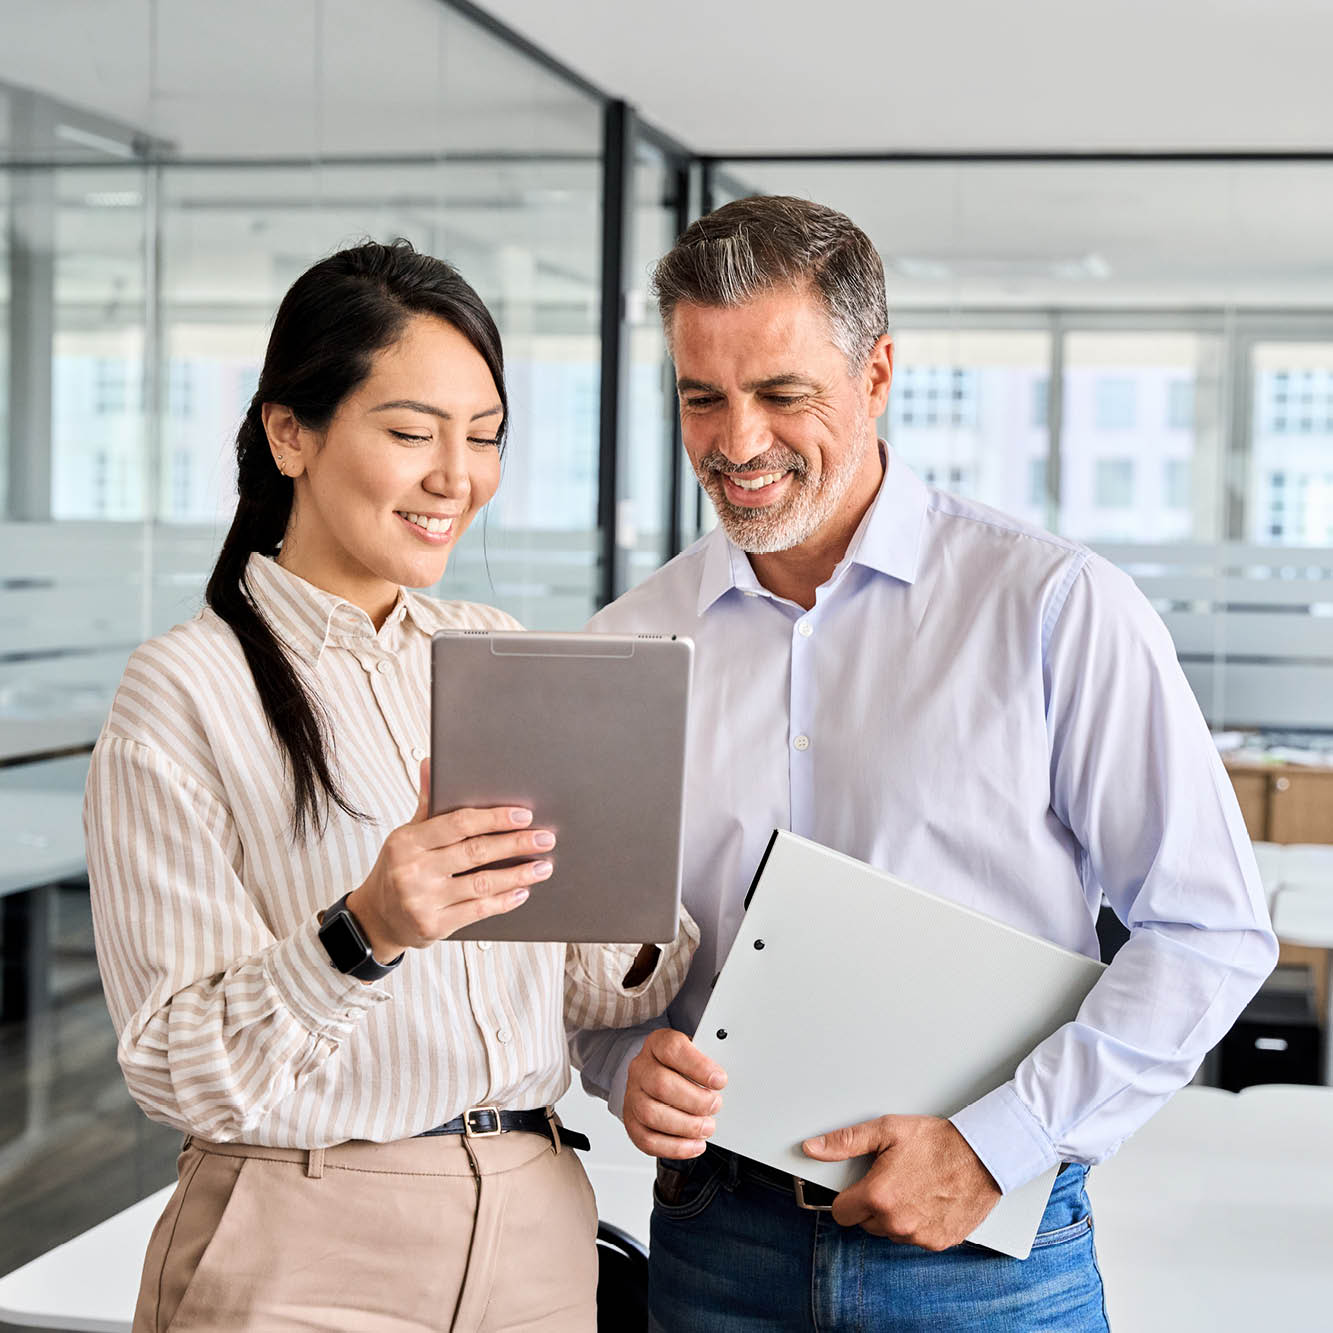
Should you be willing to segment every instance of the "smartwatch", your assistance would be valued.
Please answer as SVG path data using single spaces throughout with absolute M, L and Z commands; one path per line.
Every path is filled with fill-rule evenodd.
M 319 938 L 333 965 L 339 972 L 363 981 L 375 980 L 386 976 L 402 962 L 403 953 L 386 965 L 379 963 L 374 956 L 372 949 L 353 913 L 345 906 L 350 893 L 345 895 L 323 913 L 318 932 Z

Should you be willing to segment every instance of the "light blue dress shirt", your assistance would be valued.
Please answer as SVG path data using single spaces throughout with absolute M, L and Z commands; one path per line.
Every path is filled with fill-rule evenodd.
M 763 589 L 745 556 L 717 528 L 592 620 L 593 631 L 688 634 L 697 644 L 688 752 L 684 898 L 703 935 L 688 978 L 663 1021 L 692 1035 L 742 918 L 744 897 L 773 828 L 785 828 L 1064 947 L 1097 957 L 1096 921 L 1103 892 L 1132 934 L 1078 1013 L 1023 1060 L 1013 1079 L 951 1117 L 1005 1192 L 1063 1159 L 1092 1164 L 1108 1156 L 1190 1077 L 1275 964 L 1276 948 L 1252 850 L 1232 789 L 1161 621 L 1128 577 L 1089 550 L 976 504 L 930 489 L 890 451 L 884 482 L 843 558 L 808 611 Z M 649 1028 L 578 1034 L 573 1046 L 587 1086 L 622 1108 L 628 1066 Z M 886 1011 L 885 1023 L 911 1023 L 911 1011 Z

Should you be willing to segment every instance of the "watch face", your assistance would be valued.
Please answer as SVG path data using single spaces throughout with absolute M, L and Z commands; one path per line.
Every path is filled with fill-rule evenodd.
M 360 933 L 353 918 L 344 909 L 322 924 L 318 934 L 335 968 L 344 973 L 348 973 L 367 960 L 370 955 L 369 946 Z

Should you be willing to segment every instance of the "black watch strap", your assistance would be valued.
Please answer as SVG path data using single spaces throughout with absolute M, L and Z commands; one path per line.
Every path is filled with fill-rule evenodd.
M 318 932 L 320 940 L 333 965 L 339 972 L 363 981 L 376 980 L 389 974 L 400 964 L 404 955 L 400 955 L 388 964 L 381 964 L 375 958 L 369 942 L 354 915 L 346 905 L 350 893 L 345 895 L 323 913 Z

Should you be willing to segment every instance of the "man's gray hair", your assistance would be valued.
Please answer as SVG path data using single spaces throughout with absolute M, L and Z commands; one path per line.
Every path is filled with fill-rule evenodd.
M 811 287 L 819 294 L 829 319 L 832 338 L 854 373 L 864 367 L 875 344 L 889 330 L 883 265 L 869 237 L 845 215 L 825 206 L 791 196 L 752 196 L 735 201 L 693 222 L 654 269 L 652 287 L 669 340 L 673 313 L 680 303 L 733 308 L 781 287 Z

